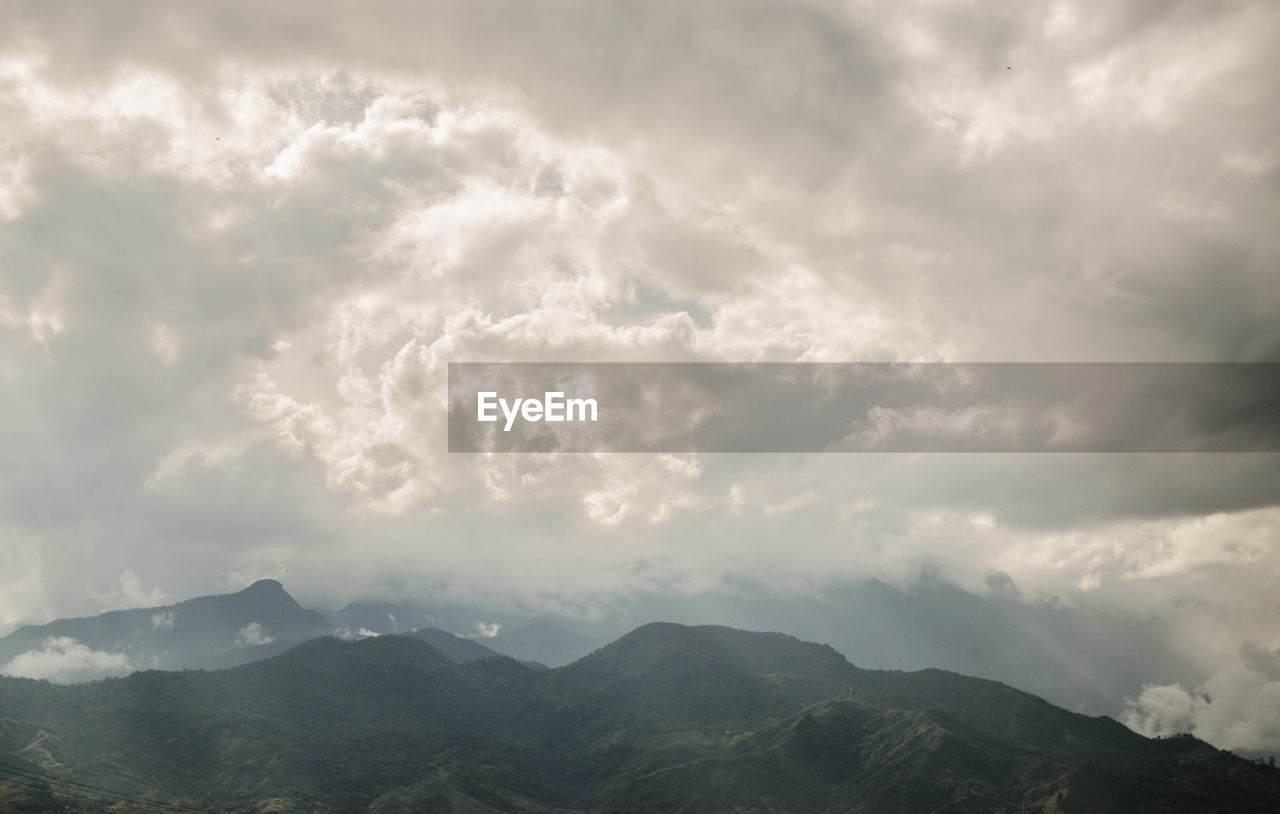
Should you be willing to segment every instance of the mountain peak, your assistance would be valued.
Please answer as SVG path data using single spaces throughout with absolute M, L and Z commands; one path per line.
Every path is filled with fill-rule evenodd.
M 714 625 L 689 626 L 666 622 L 655 622 L 641 626 L 604 649 L 614 656 L 629 654 L 644 659 L 650 658 L 652 648 L 681 648 L 697 652 L 705 657 L 724 662 L 747 674 L 754 675 L 804 673 L 822 676 L 838 683 L 847 681 L 851 671 L 855 669 L 844 657 L 828 645 L 806 642 L 783 633 L 748 631 Z
M 227 667 L 270 656 L 302 641 L 332 633 L 334 628 L 322 615 L 301 607 L 276 579 L 262 579 L 237 592 L 197 597 L 166 606 L 112 611 L 92 617 L 60 619 L 39 627 L 25 627 L 0 640 L 0 667 L 27 652 L 42 654 L 50 637 L 72 639 L 90 650 L 112 655 L 117 672 L 145 668 L 188 669 Z M 66 672 L 58 669 L 40 676 L 53 678 Z
M 285 593 L 283 584 L 277 580 L 268 578 L 258 580 L 241 591 L 241 593 L 247 593 L 251 592 L 258 593 Z

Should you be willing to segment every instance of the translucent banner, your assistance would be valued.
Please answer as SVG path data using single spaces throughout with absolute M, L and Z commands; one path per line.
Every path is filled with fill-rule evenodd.
M 488 363 L 449 363 L 449 451 L 466 452 L 1280 452 L 1280 363 Z

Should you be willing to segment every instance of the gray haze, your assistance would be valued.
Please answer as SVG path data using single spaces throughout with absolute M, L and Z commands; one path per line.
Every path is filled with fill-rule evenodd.
M 1280 574 L 1280 458 L 1275 455 L 448 455 L 444 372 L 449 361 L 1280 361 L 1278 6 L 1267 2 L 510 2 L 419 3 L 0 3 L 0 628 L 239 589 L 262 577 L 279 578 L 306 606 L 333 608 L 355 599 L 424 600 L 600 621 L 622 602 L 758 601 L 755 628 L 789 624 L 781 608 L 870 580 L 905 594 L 888 616 L 941 614 L 972 638 L 974 671 L 1044 689 L 1022 656 L 1003 652 L 1010 620 L 1084 674 L 1055 699 L 1119 712 L 1149 734 L 1189 729 L 1223 747 L 1280 749 L 1280 637 L 1274 587 Z M 884 663 L 956 662 L 943 635 L 884 643 Z

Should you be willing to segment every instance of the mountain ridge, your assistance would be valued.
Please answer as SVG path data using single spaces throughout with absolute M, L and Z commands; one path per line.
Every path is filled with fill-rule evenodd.
M 0 668 L 13 664 L 16 658 L 30 653 L 29 661 L 43 662 L 51 670 L 56 670 L 59 652 L 48 652 L 50 641 L 63 648 L 67 639 L 95 654 L 122 657 L 106 661 L 118 670 L 155 669 L 190 669 L 227 667 L 281 653 L 304 640 L 333 633 L 333 625 L 318 612 L 302 608 L 275 579 L 261 579 L 235 593 L 201 596 L 166 605 L 109 611 L 93 616 L 63 618 L 39 625 L 24 625 L 0 639 Z
M 566 667 L 540 671 L 501 655 L 456 662 L 421 637 L 316 638 L 271 658 L 220 671 L 155 671 L 71 686 L 0 677 L 0 762 L 20 761 L 50 773 L 159 799 L 180 800 L 228 811 L 413 811 L 426 810 L 608 812 L 724 811 L 812 813 L 906 811 L 1254 811 L 1280 799 L 1280 776 L 1189 737 L 1155 742 L 1134 733 L 1116 738 L 1112 720 L 1091 731 L 1092 721 L 1004 685 L 945 672 L 899 673 L 858 669 L 829 647 L 784 636 L 714 626 L 646 625 Z M 890 695 L 909 702 L 901 707 L 881 703 Z

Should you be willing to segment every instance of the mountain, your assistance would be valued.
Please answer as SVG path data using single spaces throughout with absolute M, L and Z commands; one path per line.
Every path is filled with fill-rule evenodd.
M 664 621 L 782 631 L 809 641 L 827 642 L 856 663 L 881 668 L 911 670 L 933 667 L 1005 681 L 1070 709 L 1114 716 L 1124 709 L 1124 692 L 1135 693 L 1154 676 L 1162 676 L 1161 683 L 1203 684 L 1209 677 L 1203 665 L 1185 654 L 1167 620 L 1070 605 L 1024 595 L 1004 574 L 992 574 L 986 590 L 975 593 L 927 574 L 905 589 L 870 580 L 837 583 L 810 596 L 782 596 L 751 581 L 736 582 L 731 590 L 689 594 L 663 591 L 631 593 L 560 615 L 529 609 L 521 611 L 443 602 L 356 602 L 324 614 L 336 625 L 353 632 L 400 633 L 433 626 L 469 639 L 498 633 L 497 640 L 479 638 L 483 644 L 512 656 L 562 666 L 646 623 Z M 448 596 L 448 585 L 440 585 L 439 595 Z
M 938 710 L 888 710 L 849 700 L 828 700 L 750 736 L 728 754 L 697 759 L 657 771 L 624 776 L 597 794 L 591 808 L 621 814 L 730 811 L 802 814 L 836 812 L 1142 812 L 1270 811 L 1280 797 L 1280 776 L 1191 739 L 1146 744 L 1107 761 L 1065 753 L 1031 751 L 994 739 Z
M 1280 802 L 1280 775 L 1188 737 L 1150 741 L 1108 719 L 1079 716 L 1002 684 L 940 671 L 901 673 L 859 669 L 830 648 L 785 636 L 724 628 L 647 625 L 565 668 L 538 671 L 504 656 L 457 662 L 427 642 L 438 635 L 311 640 L 270 659 L 219 671 L 158 672 L 68 686 L 14 678 L 0 678 L 0 771 L 28 784 L 14 789 L 0 782 L 0 810 L 17 810 L 23 794 L 30 805 L 92 811 L 70 793 L 90 787 L 148 800 L 230 812 L 792 812 L 1124 812 L 1273 811 Z
M 487 647 L 474 640 L 463 638 L 437 628 L 428 627 L 413 632 L 406 635 L 426 642 L 451 661 L 461 664 L 465 664 L 485 658 L 504 657 L 501 653 Z
M 122 674 L 141 669 L 187 669 L 229 667 L 278 654 L 302 641 L 334 633 L 333 625 L 318 613 L 301 607 L 276 580 L 261 580 L 234 594 L 201 597 L 166 606 L 108 612 L 94 617 L 62 619 L 43 625 L 22 627 L 0 640 L 0 672 L 65 681 L 95 678 L 104 674 Z
M 588 703 L 593 700 L 680 721 L 693 721 L 712 726 L 739 725 L 764 713 L 783 714 L 826 699 L 846 697 L 883 707 L 907 709 L 937 708 L 994 737 L 1034 748 L 1109 750 L 1130 748 L 1144 739 L 1111 718 L 1086 716 L 1060 709 L 1039 698 L 999 683 L 940 670 L 911 672 L 868 670 L 854 666 L 830 646 L 810 643 L 780 633 L 757 633 L 716 626 L 690 627 L 667 623 L 655 623 L 643 626 L 591 655 L 555 672 L 553 682 Z M 675 685 L 671 682 L 695 673 L 699 680 Z
M 473 606 L 407 602 L 357 601 L 328 613 L 327 617 L 338 627 L 355 634 L 404 634 L 423 629 L 437 629 L 465 639 L 474 635 L 484 635 L 483 646 L 516 659 L 536 664 L 563 666 L 607 643 L 612 637 L 583 632 L 573 620 L 488 610 Z
M 573 630 L 555 619 L 545 618 L 520 626 L 502 630 L 487 641 L 487 646 L 504 654 L 520 660 L 555 666 L 566 665 L 586 655 L 608 641 Z
M 362 631 L 379 635 L 389 633 L 397 634 L 406 633 L 425 627 L 442 627 L 450 624 L 436 609 L 415 603 L 401 602 L 359 601 L 327 612 L 325 616 L 337 626 L 355 633 Z
M 753 583 L 736 585 L 732 591 L 684 595 L 668 592 L 632 594 L 599 611 L 611 640 L 643 624 L 658 620 L 782 631 L 806 640 L 827 642 L 856 663 L 882 668 L 911 670 L 934 667 L 1008 682 L 1067 708 L 1098 714 L 1116 714 L 1123 706 L 1123 691 L 1136 692 L 1154 676 L 1164 676 L 1163 683 L 1203 684 L 1210 674 L 1183 652 L 1167 620 L 1094 609 L 1024 596 L 1005 575 L 991 575 L 987 590 L 976 594 L 927 574 L 907 588 L 898 588 L 874 580 L 837 583 L 811 596 L 781 596 Z
M 471 605 L 409 601 L 396 602 L 360 600 L 326 612 L 326 617 L 338 627 L 357 634 L 363 631 L 376 634 L 402 634 L 426 627 L 438 628 L 464 636 L 474 634 L 490 634 L 496 630 L 515 627 L 531 622 L 535 618 L 527 614 L 503 612 Z

